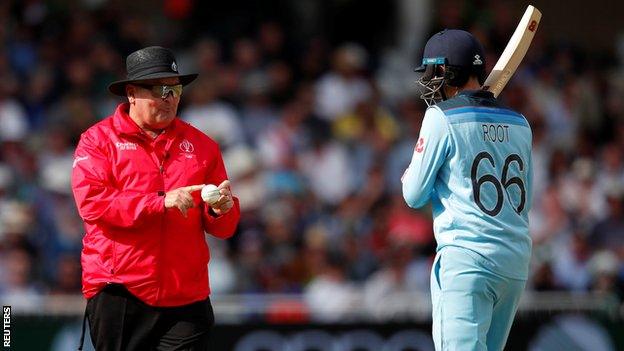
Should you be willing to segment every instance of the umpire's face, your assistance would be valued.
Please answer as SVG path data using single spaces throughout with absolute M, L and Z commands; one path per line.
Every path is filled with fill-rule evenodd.
M 161 85 L 172 86 L 179 84 L 178 78 L 165 78 L 157 80 L 142 82 L 140 85 L 136 84 L 128 84 L 126 90 L 129 101 L 140 123 L 145 127 L 156 130 L 165 128 L 173 121 L 176 116 L 177 108 L 181 97 L 173 92 L 168 92 L 163 99 L 163 94 L 156 91 Z

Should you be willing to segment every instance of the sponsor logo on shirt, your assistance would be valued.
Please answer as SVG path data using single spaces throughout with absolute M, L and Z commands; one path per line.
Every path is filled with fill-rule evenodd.
M 123 150 L 137 150 L 137 145 L 136 143 L 128 142 L 116 142 L 115 145 L 116 146 L 118 150 L 122 151 Z
M 425 145 L 424 138 L 422 137 L 420 137 L 415 147 L 415 152 L 419 153 L 423 152 L 424 148 L 424 143 Z

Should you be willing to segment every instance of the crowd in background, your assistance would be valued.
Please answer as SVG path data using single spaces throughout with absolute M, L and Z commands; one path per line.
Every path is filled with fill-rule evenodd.
M 181 72 L 199 72 L 199 79 L 184 90 L 178 115 L 220 143 L 235 195 L 240 198 L 242 217 L 236 236 L 227 241 L 209 240 L 211 251 L 210 277 L 213 294 L 244 293 L 302 293 L 315 312 L 329 319 L 352 307 L 352 291 L 361 291 L 372 307 L 403 292 L 429 291 L 429 272 L 435 250 L 430 209 L 412 210 L 402 200 L 400 179 L 411 158 L 425 108 L 415 84 L 397 90 L 405 79 L 415 83 L 418 75 L 410 70 L 398 70 L 391 60 L 380 60 L 381 48 L 350 42 L 335 43 L 321 35 L 295 39 L 280 21 L 258 20 L 248 31 L 226 40 L 209 32 L 191 32 L 175 18 L 187 14 L 192 1 L 165 1 L 164 11 L 171 20 L 169 26 L 155 25 L 149 14 L 137 16 L 108 1 L 85 1 L 82 10 L 56 9 L 44 1 L 1 1 L 0 10 L 0 298 L 4 303 L 34 309 L 45 294 L 76 294 L 80 292 L 80 249 L 84 231 L 69 188 L 74 148 L 82 131 L 113 112 L 120 100 L 106 91 L 107 84 L 125 75 L 124 57 L 143 46 L 161 44 L 163 32 L 178 57 Z M 535 45 L 500 99 L 526 116 L 534 132 L 534 200 L 529 222 L 534 245 L 528 290 L 602 291 L 622 297 L 624 274 L 624 62 L 574 46 L 549 41 L 545 34 Z M 474 19 L 457 9 L 429 28 L 458 27 L 473 31 L 488 50 L 487 63 L 490 69 L 515 28 L 515 17 L 494 1 L 483 4 L 490 17 Z M 418 52 L 409 60 L 418 67 Z M 183 43 L 170 39 L 176 35 L 185 37 Z

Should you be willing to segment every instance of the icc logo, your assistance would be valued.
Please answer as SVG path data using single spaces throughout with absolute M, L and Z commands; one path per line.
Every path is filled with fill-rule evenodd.
M 194 147 L 192 143 L 185 139 L 185 140 L 182 141 L 179 146 L 182 151 L 186 153 L 193 153 L 194 149 Z

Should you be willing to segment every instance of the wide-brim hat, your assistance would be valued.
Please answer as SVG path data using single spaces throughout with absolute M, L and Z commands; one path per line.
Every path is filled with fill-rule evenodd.
M 170 50 L 159 46 L 151 46 L 136 51 L 127 56 L 126 63 L 126 67 L 127 75 L 126 79 L 113 82 L 108 86 L 109 91 L 118 96 L 126 96 L 125 85 L 131 83 L 139 83 L 143 81 L 165 78 L 179 78 L 180 84 L 186 85 L 194 81 L 199 74 L 179 74 L 178 67 L 174 55 Z

